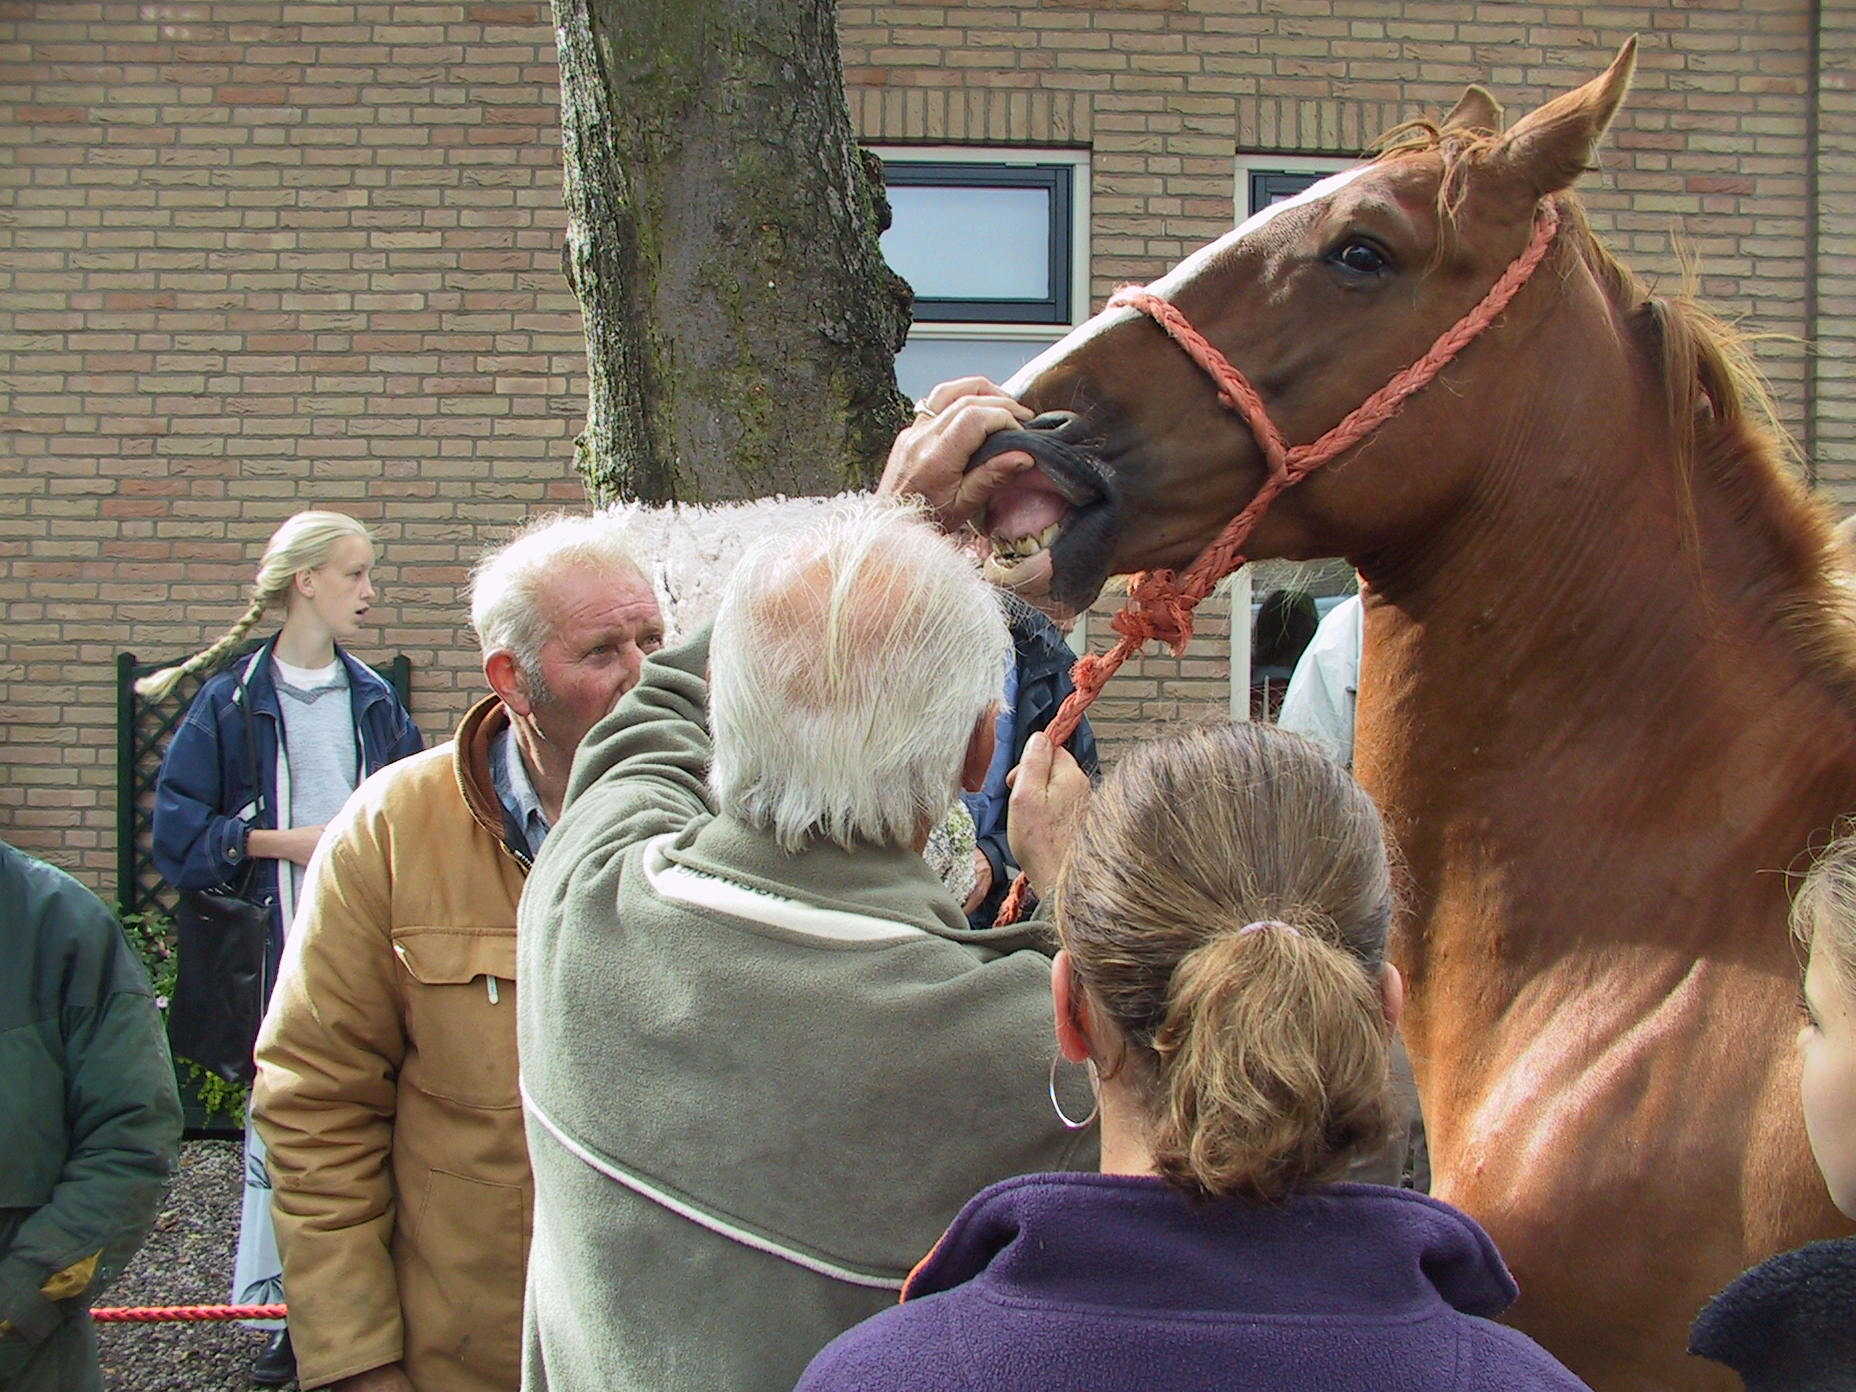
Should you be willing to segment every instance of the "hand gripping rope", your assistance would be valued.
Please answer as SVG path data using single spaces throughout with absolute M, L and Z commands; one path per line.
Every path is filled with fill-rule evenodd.
M 1182 655 L 1193 631 L 1193 611 L 1221 580 L 1246 564 L 1240 549 L 1274 500 L 1317 468 L 1372 436 L 1499 316 L 1540 265 L 1559 227 L 1559 212 L 1548 201 L 1540 206 L 1529 243 L 1475 307 L 1435 340 L 1432 347 L 1316 441 L 1288 447 L 1254 387 L 1171 303 L 1139 287 L 1125 287 L 1109 299 L 1108 306 L 1132 308 L 1151 317 L 1215 382 L 1219 402 L 1245 421 L 1264 457 L 1267 472 L 1263 486 L 1180 578 L 1171 570 L 1144 571 L 1131 578 L 1128 603 L 1110 622 L 1120 640 L 1106 654 L 1084 654 L 1071 670 L 1075 688 L 1045 730 L 1049 740 L 1065 745 L 1082 717 L 1115 672 L 1150 639 L 1166 642 L 1176 657 Z M 1021 874 L 1000 909 L 998 924 L 1017 922 L 1027 888 Z

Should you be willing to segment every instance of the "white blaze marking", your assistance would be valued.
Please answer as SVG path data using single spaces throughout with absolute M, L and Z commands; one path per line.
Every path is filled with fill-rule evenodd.
M 1218 255 L 1286 211 L 1327 199 L 1369 168 L 1363 164 L 1339 172 L 1317 182 L 1296 195 L 1261 208 L 1232 231 L 1198 249 L 1156 281 L 1145 287 L 1151 292 L 1169 300 Z M 1039 375 L 1098 335 L 1117 324 L 1140 314 L 1126 307 L 1103 310 L 1017 371 L 1004 386 L 1006 394 L 1019 398 Z
M 1324 199 L 1348 184 L 1365 172 L 1369 165 L 1362 163 L 1337 172 L 1311 185 L 1292 197 L 1275 202 L 1260 209 L 1236 229 L 1232 235 L 1241 238 L 1287 209 Z

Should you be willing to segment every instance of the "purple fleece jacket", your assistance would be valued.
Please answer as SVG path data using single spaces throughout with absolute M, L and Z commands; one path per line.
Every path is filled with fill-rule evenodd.
M 1093 1174 L 1039 1174 L 993 1184 L 969 1202 L 908 1284 L 901 1304 L 849 1330 L 817 1356 L 799 1381 L 798 1392 L 1245 1392 L 1509 1392 L 1584 1389 L 1585 1385 L 1522 1334 L 1490 1322 L 1518 1292 L 1489 1237 L 1467 1215 L 1422 1195 L 1374 1186 L 1336 1183 L 1269 1207 L 1231 1200 L 1196 1204 L 1156 1179 Z

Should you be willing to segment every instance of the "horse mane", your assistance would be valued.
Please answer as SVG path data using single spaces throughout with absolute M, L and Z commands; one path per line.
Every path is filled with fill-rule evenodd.
M 1777 617 L 1808 666 L 1827 679 L 1846 703 L 1856 708 L 1856 602 L 1843 561 L 1833 546 L 1829 508 L 1800 478 L 1801 455 L 1778 417 L 1775 400 L 1753 354 L 1756 343 L 1775 336 L 1751 333 L 1721 318 L 1698 298 L 1696 266 L 1684 256 L 1682 283 L 1673 295 L 1656 295 L 1592 230 L 1577 196 L 1567 193 L 1558 200 L 1570 244 L 1651 359 L 1663 388 L 1664 417 L 1682 490 L 1685 534 L 1697 565 L 1702 545 L 1692 499 L 1695 478 L 1705 477 L 1728 506 L 1733 523 L 1758 539 L 1760 553 L 1772 558 L 1782 599 Z
M 1562 220 L 1558 255 L 1579 257 L 1648 358 L 1663 388 L 1663 412 L 1682 491 L 1685 538 L 1698 565 L 1701 545 L 1693 498 L 1694 479 L 1705 475 L 1727 502 L 1733 521 L 1757 537 L 1778 568 L 1777 580 L 1785 596 L 1778 619 L 1798 643 L 1807 664 L 1826 676 L 1852 706 L 1856 706 L 1856 591 L 1832 540 L 1829 508 L 1799 478 L 1800 453 L 1781 422 L 1769 387 L 1754 357 L 1754 345 L 1779 335 L 1749 333 L 1710 310 L 1696 295 L 1698 274 L 1692 259 L 1682 254 L 1683 282 L 1672 295 L 1658 295 L 1594 233 L 1578 196 L 1569 190 L 1554 197 Z M 1498 146 L 1499 133 L 1441 126 L 1416 119 L 1388 130 L 1367 152 L 1374 161 L 1437 155 L 1444 164 L 1435 202 L 1441 235 L 1433 261 L 1447 257 L 1474 166 Z

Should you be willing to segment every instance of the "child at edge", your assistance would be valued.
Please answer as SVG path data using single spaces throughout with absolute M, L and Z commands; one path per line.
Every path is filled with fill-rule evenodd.
M 1691 1330 L 1690 1351 L 1729 1366 L 1742 1378 L 1747 1392 L 1856 1392 L 1856 1237 L 1815 1241 L 1744 1272 L 1703 1310 Z M 1856 835 L 1834 841 L 1806 877 L 1792 905 L 1792 931 L 1810 951 L 1802 989 L 1803 1020 L 1799 1032 L 1801 1103 L 1810 1147 L 1836 1209 L 1856 1219 Z

